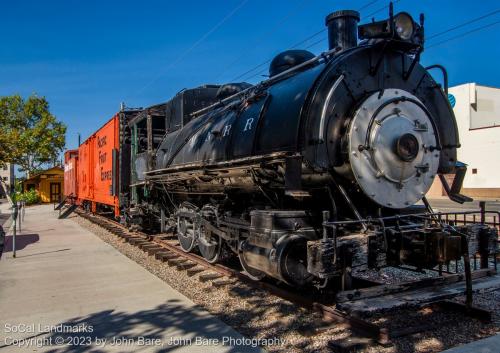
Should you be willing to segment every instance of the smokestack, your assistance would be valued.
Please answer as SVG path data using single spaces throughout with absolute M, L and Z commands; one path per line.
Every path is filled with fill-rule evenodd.
M 328 27 L 328 31 L 329 49 L 340 48 L 340 50 L 345 50 L 357 46 L 358 34 L 357 25 L 360 19 L 360 16 L 358 12 L 353 10 L 341 10 L 329 14 L 325 19 L 326 26 Z

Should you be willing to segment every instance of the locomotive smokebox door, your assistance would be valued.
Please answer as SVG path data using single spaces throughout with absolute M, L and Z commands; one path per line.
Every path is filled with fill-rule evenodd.
M 349 159 L 353 174 L 356 181 L 367 196 L 373 201 L 382 206 L 395 209 L 401 209 L 411 206 L 420 200 L 430 188 L 438 170 L 441 146 L 432 116 L 422 102 L 411 93 L 401 89 L 387 89 L 383 91 L 374 93 L 364 100 L 352 119 L 348 134 Z

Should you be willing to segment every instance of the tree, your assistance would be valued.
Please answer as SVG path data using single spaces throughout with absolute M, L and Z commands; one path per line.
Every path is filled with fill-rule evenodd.
M 49 104 L 45 98 L 32 95 L 25 99 L 18 95 L 0 97 L 0 164 L 7 162 L 19 165 L 21 170 L 32 173 L 41 168 L 43 164 L 55 161 L 65 145 L 65 138 L 66 126 L 50 113 Z

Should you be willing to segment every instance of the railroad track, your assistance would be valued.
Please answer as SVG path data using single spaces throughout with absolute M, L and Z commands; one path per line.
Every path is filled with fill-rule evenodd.
M 187 253 L 182 250 L 171 237 L 166 236 L 150 235 L 137 231 L 131 231 L 120 224 L 101 215 L 91 214 L 78 209 L 75 213 L 121 238 L 128 243 L 137 247 L 158 260 L 166 263 L 170 266 L 174 266 L 180 271 L 185 271 L 188 276 L 198 275 L 198 280 L 202 282 L 209 282 L 216 287 L 220 287 L 241 281 L 255 288 L 262 289 L 274 295 L 321 315 L 322 321 L 318 326 L 308 331 L 309 335 L 322 331 L 336 324 L 341 323 L 362 337 L 367 337 L 379 344 L 386 346 L 392 344 L 392 339 L 432 329 L 429 325 L 419 325 L 412 327 L 390 328 L 377 325 L 361 318 L 340 310 L 331 305 L 324 304 L 279 286 L 266 282 L 252 280 L 240 271 L 220 264 L 210 264 L 204 258 L 193 253 Z M 476 309 L 475 316 L 482 320 L 490 319 L 489 313 Z

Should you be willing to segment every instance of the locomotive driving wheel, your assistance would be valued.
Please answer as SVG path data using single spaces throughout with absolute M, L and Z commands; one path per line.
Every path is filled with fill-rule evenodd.
M 177 236 L 181 247 L 183 251 L 188 252 L 192 251 L 192 250 L 196 244 L 197 232 L 200 230 L 194 217 L 187 217 L 186 215 L 182 215 L 183 213 L 188 214 L 192 213 L 196 213 L 197 207 L 189 203 L 183 203 L 178 211 L 177 222 Z
M 215 234 L 202 223 L 200 226 L 198 241 L 198 248 L 202 256 L 210 263 L 215 263 L 220 259 L 222 251 L 222 239 L 216 234 Z M 206 221 L 212 223 L 217 221 L 217 211 L 214 207 L 210 205 L 206 205 L 201 209 L 202 218 Z

